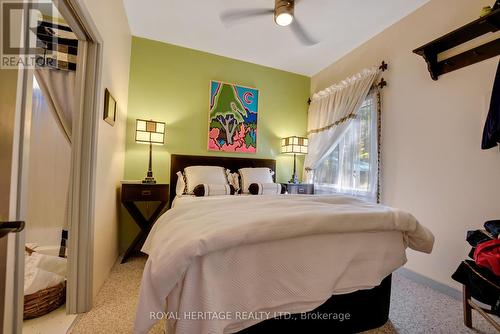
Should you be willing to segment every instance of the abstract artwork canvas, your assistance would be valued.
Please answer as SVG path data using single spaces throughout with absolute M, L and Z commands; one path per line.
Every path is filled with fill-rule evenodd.
M 257 89 L 215 81 L 211 81 L 210 86 L 210 100 L 208 144 L 208 149 L 212 151 L 233 152 L 256 153 L 257 149 L 257 137 L 258 103 L 259 93 Z

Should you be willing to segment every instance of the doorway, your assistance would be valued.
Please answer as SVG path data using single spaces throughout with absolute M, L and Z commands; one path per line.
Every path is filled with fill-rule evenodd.
M 102 40 L 88 12 L 80 1 L 76 0 L 55 1 L 57 9 L 78 40 L 78 51 L 76 62 L 73 108 L 69 177 L 66 195 L 61 195 L 67 202 L 64 215 L 68 233 L 66 307 L 65 313 L 74 314 L 88 311 L 92 304 L 93 212 L 97 122 L 100 97 L 99 90 Z M 6 191 L 1 193 L 5 199 L 0 208 L 0 221 L 13 220 L 25 221 L 27 227 L 33 218 L 29 215 L 30 173 L 30 149 L 36 146 L 30 141 L 33 131 L 33 101 L 34 67 L 18 67 L 14 69 L 1 69 L 0 84 L 2 98 L 10 90 L 10 99 L 2 99 L 1 150 L 0 167 L 3 175 L 0 179 L 0 184 Z M 0 288 L 0 332 L 17 334 L 22 332 L 24 305 L 23 292 L 24 272 L 24 258 L 26 242 L 34 235 L 28 229 L 15 234 L 11 234 L 1 239 L 0 244 Z M 26 11 L 18 20 L 13 22 L 19 29 L 19 41 L 28 41 L 31 27 L 29 10 L 34 9 L 31 3 L 25 6 Z M 50 241 L 47 249 L 53 250 L 54 246 Z
M 27 216 L 25 228 L 25 246 L 23 334 L 47 333 L 51 331 L 55 333 L 65 333 L 75 319 L 75 315 L 67 315 L 65 299 L 67 284 L 67 275 L 68 203 L 72 154 L 72 143 L 71 136 L 74 92 L 75 88 L 75 70 L 78 41 L 64 20 L 55 9 L 51 11 L 57 15 L 53 17 L 46 15 L 39 20 L 38 38 L 46 40 L 46 49 L 55 49 L 50 43 L 55 36 L 64 36 L 58 43 L 59 49 L 69 52 L 57 55 L 69 61 L 59 64 L 45 52 L 34 72 L 32 91 L 29 149 Z M 72 60 L 70 69 L 67 62 Z

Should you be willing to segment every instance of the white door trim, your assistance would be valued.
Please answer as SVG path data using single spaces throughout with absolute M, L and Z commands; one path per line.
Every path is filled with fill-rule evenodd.
M 93 285 L 93 258 L 95 186 L 95 175 L 97 152 L 97 135 L 99 116 L 102 108 L 100 87 L 102 62 L 102 38 L 88 11 L 81 0 L 61 0 L 54 1 L 58 9 L 80 41 L 77 63 L 77 77 L 76 81 L 77 105 L 75 116 L 73 120 L 72 151 L 73 166 L 72 171 L 73 186 L 70 190 L 70 206 L 68 252 L 68 262 L 67 313 L 81 313 L 90 310 L 92 306 Z
M 30 130 L 31 120 L 31 100 L 33 77 L 33 70 L 18 68 L 18 73 L 14 125 L 11 177 L 9 219 L 12 220 L 26 220 L 27 214 L 27 178 Z M 12 291 L 6 292 L 11 296 L 6 296 L 6 301 L 11 300 L 12 304 L 11 313 L 6 315 L 7 317 L 11 316 L 12 322 L 7 319 L 4 325 L 7 328 L 11 327 L 11 333 L 15 334 L 22 333 L 24 290 L 24 257 L 25 231 L 22 231 L 8 236 L 7 267 L 14 268 L 12 275 L 7 277 L 6 287 L 12 287 Z M 24 16 L 22 20 L 21 38 L 28 40 L 30 32 L 26 27 L 29 23 L 27 21 L 30 17 Z M 24 47 L 29 47 L 26 43 Z M 14 280 L 9 283 L 9 279 Z
M 20 70 L 18 82 L 19 83 L 18 92 L 22 98 L 17 100 L 16 104 L 20 104 L 20 112 L 16 118 L 16 133 L 20 133 L 20 137 L 14 136 L 14 147 L 18 146 L 18 149 L 14 149 L 15 154 L 19 154 L 15 160 L 18 164 L 17 168 L 13 167 L 12 172 L 12 180 L 18 184 L 11 187 L 12 191 L 17 191 L 16 202 L 16 220 L 27 221 L 28 205 L 28 179 L 30 142 L 31 130 L 33 74 L 35 72 L 31 69 Z M 14 235 L 15 241 L 14 245 L 16 254 L 14 266 L 15 272 L 14 291 L 17 295 L 14 301 L 14 311 L 17 321 L 17 329 L 12 333 L 22 333 L 22 326 L 24 307 L 24 274 L 25 230 Z M 13 178 L 15 172 L 17 175 L 17 180 Z
M 98 117 L 102 108 L 100 87 L 102 62 L 102 39 L 88 11 L 81 0 L 52 0 L 81 42 L 82 50 L 78 55 L 76 92 L 80 92 L 77 98 L 77 106 L 73 123 L 72 154 L 72 168 L 73 186 L 70 190 L 70 202 L 68 253 L 69 259 L 67 297 L 67 313 L 87 312 L 92 306 L 93 248 L 95 181 Z M 33 70 L 19 69 L 18 75 L 12 161 L 10 197 L 10 220 L 26 220 L 27 178 L 31 112 L 31 101 Z M 24 256 L 24 232 L 9 236 L 9 245 L 7 261 L 7 268 L 15 268 L 7 278 L 7 286 L 15 287 L 6 298 L 12 301 L 9 314 L 5 314 L 3 330 L 9 333 L 17 334 L 22 332 L 23 308 Z M 28 28 L 22 34 L 29 34 Z

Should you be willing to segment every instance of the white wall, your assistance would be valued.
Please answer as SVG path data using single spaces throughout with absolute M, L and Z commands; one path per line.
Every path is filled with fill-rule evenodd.
M 104 89 L 108 88 L 117 101 L 117 110 L 116 121 L 113 127 L 102 120 L 102 113 L 98 129 L 97 171 L 96 180 L 95 221 L 94 244 L 94 272 L 93 277 L 94 295 L 98 292 L 108 275 L 119 254 L 118 235 L 118 223 L 120 203 L 119 198 L 120 181 L 123 177 L 124 169 L 125 133 L 127 107 L 131 42 L 131 35 L 122 0 L 83 0 L 93 19 L 104 41 L 103 46 L 104 51 L 101 93 L 102 101 L 104 97 Z
M 359 47 L 312 78 L 311 91 L 315 92 L 357 72 L 362 68 L 379 64 L 384 59 L 389 65 L 389 70 L 382 74 L 388 82 L 382 93 L 382 199 L 385 204 L 405 209 L 412 213 L 435 234 L 436 241 L 433 253 L 429 255 L 408 251 L 408 268 L 450 286 L 459 287 L 450 276 L 468 252 L 469 248 L 465 241 L 466 230 L 479 228 L 486 219 L 500 219 L 500 153 L 498 149 L 482 151 L 480 147 L 483 126 L 486 116 L 499 57 L 487 60 L 442 76 L 436 81 L 432 81 L 422 57 L 413 54 L 412 50 L 477 18 L 482 7 L 494 3 L 489 0 L 432 0 L 425 5 Z

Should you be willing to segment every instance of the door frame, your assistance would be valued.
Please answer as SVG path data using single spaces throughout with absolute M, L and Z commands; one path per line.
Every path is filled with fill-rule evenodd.
M 68 270 L 66 312 L 70 314 L 86 312 L 92 308 L 93 286 L 93 257 L 95 182 L 99 115 L 103 105 L 100 86 L 101 82 L 103 40 L 82 0 L 52 0 L 80 41 L 77 59 L 75 113 L 73 119 L 71 183 L 69 195 L 69 208 Z M 18 75 L 14 129 L 10 198 L 10 220 L 26 220 L 28 168 L 33 73 L 33 69 L 18 69 Z M 23 311 L 24 254 L 25 235 L 23 232 L 8 236 L 7 267 L 14 268 L 11 278 L 7 275 L 7 287 L 13 287 L 11 296 L 5 296 L 7 302 L 12 301 L 12 312 L 5 312 L 3 328 L 14 334 L 22 333 Z M 24 37 L 30 32 L 25 28 Z
M 59 11 L 80 41 L 77 59 L 76 87 L 78 112 L 73 119 L 72 144 L 72 157 L 74 164 L 71 172 L 73 181 L 69 197 L 69 211 L 68 268 L 68 282 L 67 293 L 67 312 L 71 314 L 86 312 L 91 309 L 93 296 L 93 256 L 95 197 L 95 184 L 99 115 L 103 105 L 101 94 L 102 52 L 103 40 L 89 12 L 81 0 L 62 0 L 54 1 Z

